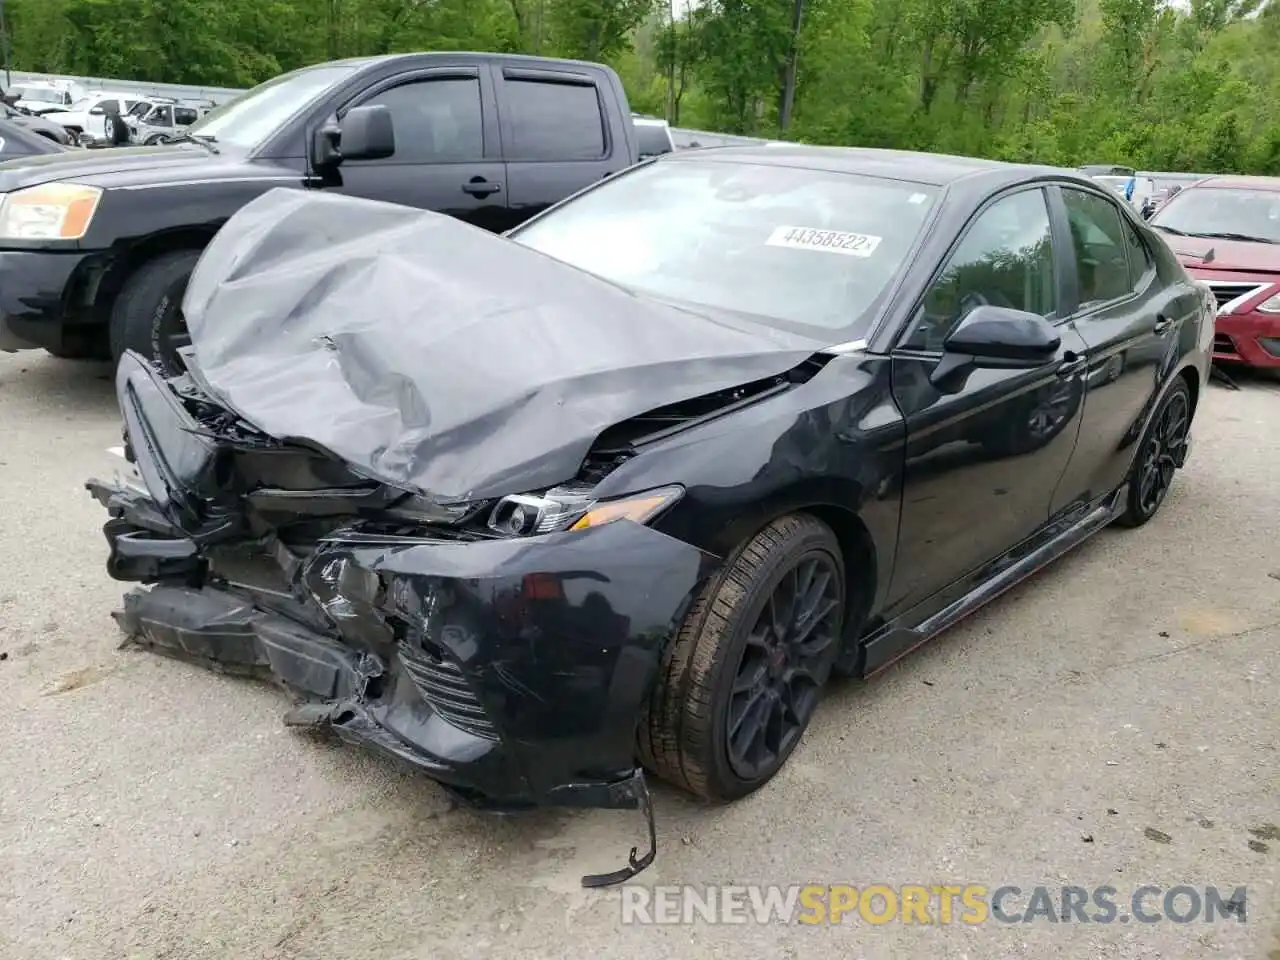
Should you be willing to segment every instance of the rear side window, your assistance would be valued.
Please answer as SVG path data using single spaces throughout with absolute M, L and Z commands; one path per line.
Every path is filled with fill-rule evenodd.
M 595 85 L 507 78 L 504 85 L 504 109 L 509 121 L 509 142 L 504 146 L 507 160 L 595 160 L 605 155 L 604 121 Z
M 199 118 L 196 110 L 188 108 L 175 108 L 175 121 L 176 125 L 183 126 L 191 125 Z
M 1080 306 L 1106 302 L 1124 297 L 1132 291 L 1126 247 L 1127 241 L 1122 232 L 1122 220 L 1118 208 L 1110 201 L 1092 193 L 1063 188 L 1062 193 L 1067 212 L 1077 267 Z

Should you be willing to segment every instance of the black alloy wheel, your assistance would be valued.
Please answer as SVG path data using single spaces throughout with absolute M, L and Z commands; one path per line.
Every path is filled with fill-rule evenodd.
M 1143 449 L 1139 478 L 1139 506 L 1146 515 L 1154 514 L 1168 493 L 1176 470 L 1182 461 L 1186 448 L 1190 416 L 1189 405 L 1184 391 L 1178 391 L 1173 394 L 1165 405 Z
M 831 670 L 838 649 L 841 606 L 840 574 L 830 554 L 813 550 L 782 575 L 773 588 L 745 642 L 735 675 L 726 717 L 726 745 L 731 767 L 746 782 L 770 777 L 794 747 L 809 722 Z
M 641 762 L 657 775 L 706 801 L 723 802 L 738 799 L 763 786 L 780 769 L 800 740 L 842 650 L 847 563 L 833 530 L 812 514 L 793 513 L 774 520 L 729 554 L 721 571 L 703 587 L 663 655 L 657 679 L 641 714 L 636 745 Z
M 1177 470 L 1183 465 L 1187 452 L 1192 414 L 1189 390 L 1184 380 L 1179 379 L 1170 390 L 1149 425 L 1138 452 L 1127 495 L 1126 511 L 1119 521 L 1124 525 L 1134 527 L 1144 524 L 1154 516 L 1166 498 Z

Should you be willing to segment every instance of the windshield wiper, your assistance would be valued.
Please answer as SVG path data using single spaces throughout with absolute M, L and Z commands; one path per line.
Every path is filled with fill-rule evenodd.
M 216 138 L 212 137 L 194 135 L 187 132 L 164 142 L 171 144 L 187 142 L 196 143 L 204 147 L 211 153 L 217 155 L 221 152 L 216 145 Z
M 1167 226 L 1160 224 L 1153 223 L 1149 226 L 1164 232 L 1179 236 L 1189 236 L 1186 232 Z
M 1270 244 L 1280 243 L 1280 241 L 1251 235 L 1231 232 L 1204 232 L 1190 234 L 1190 236 L 1212 239 L 1219 239 Z

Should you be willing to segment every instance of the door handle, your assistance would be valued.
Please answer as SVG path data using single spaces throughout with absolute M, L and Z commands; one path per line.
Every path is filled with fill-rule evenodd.
M 1064 355 L 1063 360 L 1056 372 L 1060 378 L 1069 379 L 1084 369 L 1087 365 L 1087 357 L 1068 350 Z
M 1163 334 L 1172 325 L 1173 321 L 1170 317 L 1163 315 L 1159 315 L 1153 328 L 1154 332 L 1158 335 Z
M 492 182 L 484 180 L 474 180 L 463 184 L 461 188 L 463 192 L 482 198 L 501 191 L 502 187 L 500 183 Z

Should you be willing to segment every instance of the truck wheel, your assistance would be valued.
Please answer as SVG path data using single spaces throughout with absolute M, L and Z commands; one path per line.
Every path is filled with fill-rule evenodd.
M 111 357 L 117 362 L 126 350 L 134 350 L 158 365 L 168 375 L 177 375 L 183 369 L 176 350 L 190 342 L 180 305 L 189 279 L 200 256 L 200 250 L 181 250 L 162 255 L 143 264 L 129 277 L 114 304 L 110 324 Z
M 844 613 L 844 566 L 836 537 L 826 525 L 808 514 L 790 514 L 772 522 L 729 557 L 723 570 L 699 595 L 663 657 L 658 678 L 638 727 L 638 751 L 642 762 L 659 776 L 707 801 L 729 801 L 749 794 L 771 779 L 786 761 L 807 726 L 839 653 Z

